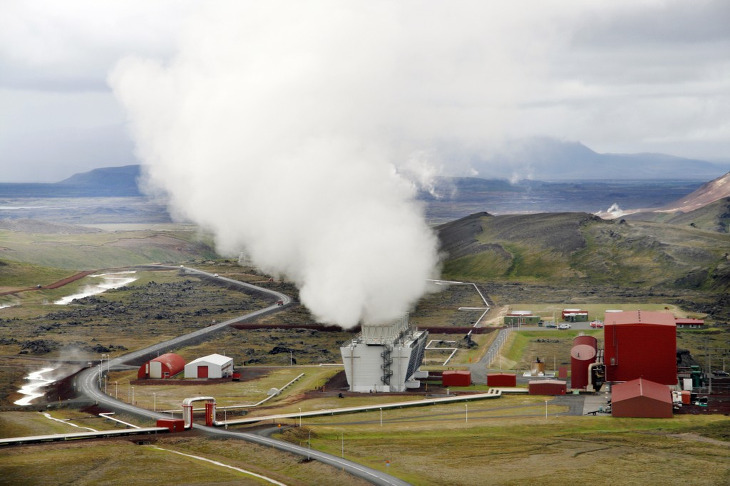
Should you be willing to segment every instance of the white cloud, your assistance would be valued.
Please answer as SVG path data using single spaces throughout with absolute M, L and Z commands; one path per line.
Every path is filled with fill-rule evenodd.
M 687 2 L 675 0 L 565 2 L 556 0 L 507 3 L 502 1 L 302 2 L 236 2 L 242 13 L 228 29 L 240 30 L 260 44 L 249 53 L 251 63 L 268 70 L 286 56 L 299 56 L 284 66 L 301 77 L 300 95 L 318 97 L 318 82 L 345 107 L 358 110 L 358 117 L 342 117 L 338 123 L 379 139 L 389 137 L 404 161 L 413 150 L 426 150 L 437 158 L 434 166 L 455 173 L 468 174 L 469 153 L 485 152 L 503 137 L 544 136 L 581 141 L 600 151 L 664 151 L 686 156 L 721 157 L 730 152 L 726 131 L 730 88 L 730 8 L 724 0 Z M 32 107 L 36 93 L 46 91 L 69 97 L 64 109 L 95 124 L 101 116 L 110 116 L 105 126 L 116 124 L 121 114 L 102 109 L 92 114 L 97 99 L 91 93 L 107 93 L 105 75 L 118 59 L 130 54 L 167 61 L 173 56 L 184 26 L 220 6 L 224 1 L 9 1 L 4 1 L 0 25 L 0 87 L 16 91 L 14 98 Z M 0 144 L 17 156 L 13 161 L 3 154 L 0 163 L 7 166 L 31 162 L 14 138 L 0 132 Z M 15 113 L 11 124 L 32 138 L 38 131 L 35 111 Z M 63 114 L 54 114 L 61 104 L 48 105 L 46 125 L 57 119 L 55 133 L 64 133 Z M 34 163 L 74 164 L 72 160 L 55 161 L 51 147 L 45 154 L 35 150 Z M 209 39 L 193 35 L 186 41 L 204 48 Z M 232 53 L 210 49 L 213 64 Z M 254 70 L 246 83 L 254 89 L 257 81 Z M 105 165 L 101 146 L 95 160 Z M 81 158 L 84 146 L 78 144 L 76 157 Z M 268 14 L 267 22 L 250 20 Z M 385 105 L 388 109 L 387 119 L 379 114 Z M 125 135 L 118 130 L 119 147 Z M 336 66 L 321 63 L 335 59 Z

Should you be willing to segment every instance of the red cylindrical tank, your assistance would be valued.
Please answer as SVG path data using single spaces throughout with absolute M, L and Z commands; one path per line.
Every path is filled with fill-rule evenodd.
M 571 388 L 576 389 L 584 389 L 588 386 L 589 380 L 589 365 L 596 361 L 597 349 L 597 340 L 594 336 L 581 335 L 574 338 L 574 345 L 571 351 Z
M 681 393 L 682 404 L 686 404 L 687 405 L 691 404 L 691 392 L 688 390 L 682 390 Z

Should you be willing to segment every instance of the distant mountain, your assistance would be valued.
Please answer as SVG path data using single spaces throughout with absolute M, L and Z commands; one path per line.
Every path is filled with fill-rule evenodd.
M 21 197 L 137 197 L 142 196 L 137 184 L 141 172 L 140 165 L 127 165 L 129 166 L 103 168 L 95 169 L 91 171 L 74 175 L 58 183 L 0 183 L 0 197 L 16 198 Z
M 730 171 L 728 173 L 703 185 L 688 195 L 657 208 L 647 208 L 625 211 L 616 208 L 611 212 L 598 214 L 602 217 L 609 219 L 621 216 L 626 219 L 661 222 L 680 225 L 687 225 L 702 229 L 724 233 L 730 233 Z
M 580 212 L 597 213 L 617 204 L 627 212 L 632 208 L 659 207 L 683 197 L 698 189 L 704 181 L 690 180 L 638 180 L 574 181 L 550 182 L 525 180 L 512 184 L 505 180 L 491 180 L 475 178 L 439 178 L 431 186 L 432 192 L 423 191 L 418 196 L 425 204 L 427 218 L 430 223 L 437 224 L 461 218 L 469 214 L 485 211 L 497 215 L 506 214 L 560 212 Z
M 677 201 L 667 204 L 658 209 L 659 212 L 681 212 L 685 213 L 699 209 L 720 199 L 730 197 L 730 171 L 724 175 L 704 184 L 699 188 L 693 192 Z
M 129 166 L 102 168 L 95 169 L 88 172 L 76 174 L 56 184 L 63 186 L 71 186 L 93 190 L 105 190 L 117 193 L 131 195 L 140 195 L 137 182 L 141 174 L 141 165 L 127 165 Z
M 715 178 L 730 170 L 730 163 L 717 163 L 662 154 L 648 153 L 630 154 L 598 153 L 578 142 L 566 142 L 548 138 L 533 138 L 511 142 L 492 156 L 473 161 L 472 166 L 483 178 L 507 178 L 514 181 L 525 179 L 549 181 L 562 180 L 640 180 L 693 179 L 706 180 Z

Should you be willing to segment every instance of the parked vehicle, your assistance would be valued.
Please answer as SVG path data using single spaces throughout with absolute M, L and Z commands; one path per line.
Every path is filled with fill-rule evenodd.
M 571 327 L 571 325 L 567 323 L 561 323 L 558 327 L 558 329 L 563 330 L 570 329 Z
M 604 326 L 603 322 L 599 320 L 595 320 L 590 323 L 590 327 L 593 328 L 603 328 Z
M 547 322 L 545 325 L 546 328 L 557 328 L 557 325 L 553 322 Z

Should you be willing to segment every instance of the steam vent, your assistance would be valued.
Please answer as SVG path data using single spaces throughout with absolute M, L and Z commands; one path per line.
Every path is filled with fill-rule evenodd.
M 410 388 L 418 388 L 421 383 L 413 378 L 422 361 L 428 335 L 427 331 L 415 331 L 410 327 L 407 315 L 399 320 L 381 325 L 363 325 L 360 335 L 340 348 L 350 392 L 400 392 Z

